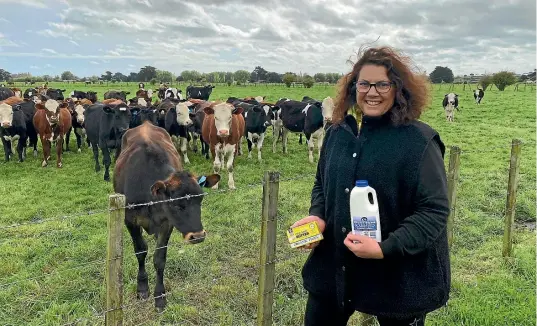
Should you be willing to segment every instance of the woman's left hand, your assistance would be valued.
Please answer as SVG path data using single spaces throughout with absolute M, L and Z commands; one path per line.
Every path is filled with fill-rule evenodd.
M 384 257 L 382 250 L 379 244 L 376 240 L 369 237 L 350 233 L 348 233 L 346 239 L 345 237 L 344 243 L 350 251 L 352 251 L 356 256 L 361 258 L 378 259 L 383 259 Z M 353 243 L 353 241 L 360 241 L 357 243 Z

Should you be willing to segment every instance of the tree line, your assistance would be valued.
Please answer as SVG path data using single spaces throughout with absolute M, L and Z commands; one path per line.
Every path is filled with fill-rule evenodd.
M 82 81 L 90 81 L 95 82 L 99 80 L 111 82 L 148 82 L 153 85 L 158 83 L 169 82 L 214 83 L 222 83 L 242 85 L 248 82 L 255 83 L 285 83 L 289 88 L 292 83 L 298 82 L 303 83 L 305 87 L 310 87 L 316 82 L 325 82 L 333 84 L 337 82 L 342 75 L 341 73 L 317 73 L 312 76 L 308 74 L 290 72 L 280 73 L 267 71 L 262 66 L 256 66 L 253 71 L 249 72 L 245 70 L 238 70 L 234 72 L 226 71 L 218 71 L 205 73 L 194 70 L 184 70 L 178 75 L 166 70 L 160 70 L 152 66 L 144 66 L 137 72 L 132 72 L 128 75 L 118 72 L 107 71 L 99 76 L 80 77 L 75 75 L 70 71 L 64 71 L 60 75 L 52 76 L 48 75 L 38 76 L 33 76 L 28 73 L 16 74 L 12 74 L 0 68 L 0 81 L 9 81 L 20 82 L 31 81 L 38 82 L 71 80 Z
M 502 92 L 506 87 L 514 84 L 518 82 L 524 82 L 527 80 L 531 80 L 535 81 L 536 77 L 536 69 L 532 72 L 518 76 L 514 73 L 505 70 L 491 74 L 486 74 L 480 77 L 478 83 L 485 90 L 489 85 L 494 84 Z M 429 75 L 429 80 L 433 83 L 453 83 L 455 78 L 452 70 L 448 67 L 436 66 L 434 70 Z M 472 74 L 463 76 L 463 83 L 467 83 L 467 80 L 473 78 L 474 74 Z

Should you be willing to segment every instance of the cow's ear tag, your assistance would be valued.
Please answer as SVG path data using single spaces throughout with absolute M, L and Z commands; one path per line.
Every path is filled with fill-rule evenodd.
M 198 180 L 198 184 L 203 187 L 206 181 L 206 176 L 201 176 Z

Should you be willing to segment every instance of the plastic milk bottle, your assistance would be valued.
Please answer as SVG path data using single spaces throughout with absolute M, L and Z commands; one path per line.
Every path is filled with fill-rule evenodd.
M 357 180 L 350 194 L 350 209 L 352 233 L 367 236 L 376 240 L 377 242 L 381 242 L 381 228 L 379 215 L 379 211 L 376 192 L 373 188 L 369 186 L 367 180 Z

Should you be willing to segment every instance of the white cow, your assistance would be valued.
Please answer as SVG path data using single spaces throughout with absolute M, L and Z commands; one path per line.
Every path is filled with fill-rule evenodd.
M 452 93 L 448 93 L 450 94 L 445 94 L 443 101 L 443 106 L 446 114 L 446 118 L 448 122 L 453 122 L 454 120 L 454 112 L 455 110 L 459 110 L 458 107 L 458 94 Z

